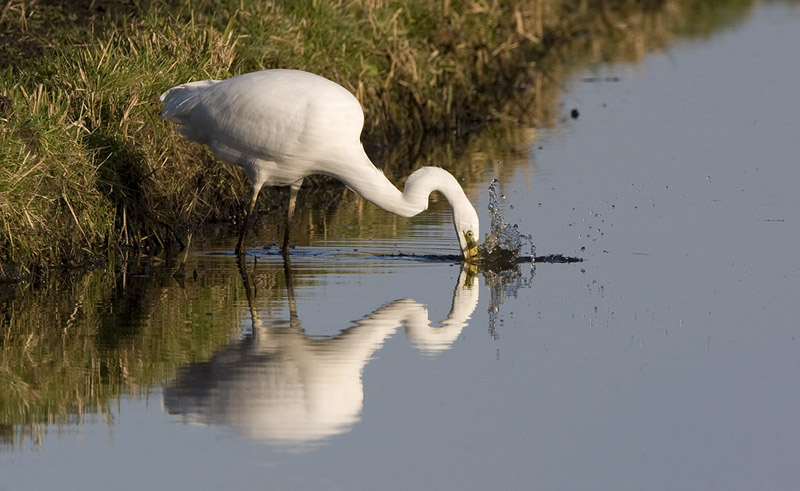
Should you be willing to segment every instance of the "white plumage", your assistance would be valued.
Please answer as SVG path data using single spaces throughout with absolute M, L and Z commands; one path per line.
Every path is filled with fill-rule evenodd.
M 160 96 L 164 104 L 162 118 L 178 124 L 184 137 L 208 146 L 219 160 L 243 168 L 252 186 L 251 201 L 236 248 L 238 254 L 243 253 L 248 221 L 262 186 L 290 186 L 290 200 L 283 246 L 283 254 L 288 254 L 290 225 L 298 192 L 306 175 L 321 174 L 333 177 L 364 198 L 385 210 L 408 218 L 427 209 L 429 194 L 434 191 L 440 191 L 452 206 L 454 223 L 463 257 L 470 261 L 477 257 L 478 215 L 456 179 L 449 172 L 437 167 L 424 167 L 409 175 L 402 194 L 372 163 L 366 154 L 360 140 L 364 119 L 363 110 L 355 97 L 340 85 L 314 74 L 293 70 L 263 70 L 234 77 L 225 81 L 208 80 L 183 84 L 169 89 Z

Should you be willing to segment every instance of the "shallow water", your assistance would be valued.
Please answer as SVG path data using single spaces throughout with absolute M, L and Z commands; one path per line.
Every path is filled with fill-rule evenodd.
M 425 259 L 455 252 L 455 237 L 443 203 L 409 221 L 385 217 L 343 230 L 333 227 L 296 248 L 288 276 L 279 255 L 256 250 L 241 270 L 230 253 L 233 243 L 205 247 L 190 256 L 184 278 L 173 278 L 174 265 L 138 265 L 112 280 L 90 278 L 76 285 L 62 317 L 46 317 L 65 337 L 31 348 L 23 335 L 17 344 L 30 364 L 54 364 L 71 355 L 72 379 L 89 405 L 24 432 L 17 421 L 4 422 L 5 443 L 0 448 L 0 489 L 214 489 L 251 486 L 284 489 L 793 489 L 800 480 L 800 423 L 795 412 L 800 400 L 800 345 L 796 303 L 800 285 L 800 210 L 799 81 L 800 8 L 779 3 L 758 4 L 746 20 L 709 38 L 678 42 L 638 64 L 611 64 L 576 71 L 565 89 L 562 124 L 536 132 L 537 138 L 503 143 L 476 139 L 464 159 L 484 158 L 483 175 L 464 184 L 487 223 L 488 182 L 499 178 L 502 216 L 533 237 L 537 253 L 584 257 L 582 264 L 523 264 L 500 282 L 493 274 L 464 272 L 458 263 Z M 358 215 L 358 203 L 345 205 L 342 215 Z

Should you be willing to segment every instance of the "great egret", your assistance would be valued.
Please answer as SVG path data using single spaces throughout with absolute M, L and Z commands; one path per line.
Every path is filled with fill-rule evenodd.
M 350 92 L 334 82 L 317 75 L 297 70 L 273 69 L 244 74 L 223 81 L 207 80 L 182 84 L 168 90 L 159 96 L 164 105 L 162 118 L 178 124 L 184 137 L 210 147 L 216 157 L 226 163 L 242 167 L 252 186 L 251 201 L 236 248 L 236 254 L 244 254 L 248 222 L 262 186 L 290 186 L 290 194 L 287 220 L 282 251 L 288 255 L 290 228 L 298 191 L 305 177 L 314 174 L 328 175 L 342 181 L 347 187 L 384 210 L 405 217 L 413 216 L 427 209 L 429 194 L 434 191 L 440 191 L 452 206 L 454 223 L 463 258 L 468 261 L 477 260 L 478 215 L 456 179 L 449 172 L 437 167 L 424 167 L 409 175 L 402 194 L 370 161 L 360 140 L 364 117 L 360 103 Z

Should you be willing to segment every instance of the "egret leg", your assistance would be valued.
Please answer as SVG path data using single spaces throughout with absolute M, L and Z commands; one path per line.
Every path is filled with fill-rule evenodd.
M 248 229 L 250 216 L 252 215 L 256 204 L 260 187 L 253 186 L 251 199 L 249 207 L 244 219 L 240 235 L 235 251 L 236 255 L 241 255 L 246 252 L 245 243 L 245 238 Z
M 296 201 L 299 190 L 302 186 L 303 180 L 301 179 L 290 185 L 290 192 L 287 219 L 282 249 L 282 253 L 284 257 L 288 257 L 289 253 L 290 239 L 290 233 L 292 221 L 296 205 Z

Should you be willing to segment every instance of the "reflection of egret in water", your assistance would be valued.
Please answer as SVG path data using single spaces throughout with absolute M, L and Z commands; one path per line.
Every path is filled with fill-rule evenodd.
M 242 267 L 242 276 L 248 297 L 253 325 L 252 333 L 237 343 L 221 348 L 209 361 L 189 364 L 180 370 L 174 383 L 165 389 L 164 406 L 169 413 L 182 415 L 184 422 L 227 425 L 246 436 L 277 445 L 301 447 L 347 431 L 359 420 L 363 402 L 362 370 L 375 352 L 403 324 L 413 345 L 427 353 L 437 353 L 450 347 L 466 325 L 478 302 L 478 286 L 472 286 L 473 273 L 463 270 L 455 289 L 451 311 L 439 327 L 431 326 L 425 306 L 413 300 L 405 299 L 389 302 L 330 339 L 309 338 L 304 332 L 296 315 L 290 268 L 287 262 L 285 269 L 291 317 L 289 327 L 268 326 L 255 312 L 249 278 Z

